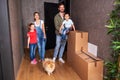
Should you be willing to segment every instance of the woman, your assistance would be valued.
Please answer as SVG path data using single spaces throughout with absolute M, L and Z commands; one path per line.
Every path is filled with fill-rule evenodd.
M 44 59 L 45 54 L 45 50 L 46 36 L 44 24 L 44 21 L 42 20 L 40 20 L 40 16 L 39 12 L 34 12 L 34 23 L 37 33 L 37 37 L 38 43 L 37 41 L 39 55 L 40 56 L 40 60 L 38 61 L 43 61 Z

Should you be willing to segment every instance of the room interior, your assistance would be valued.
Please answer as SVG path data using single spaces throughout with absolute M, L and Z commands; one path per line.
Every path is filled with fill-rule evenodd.
M 94 1 L 86 0 L 33 0 L 1 0 L 0 3 L 0 11 L 1 9 L 0 16 L 1 20 L 0 21 L 0 28 L 1 26 L 0 33 L 0 64 L 0 80 L 16 80 L 17 75 L 20 68 L 20 64 L 22 63 L 23 58 L 25 55 L 26 42 L 27 24 L 32 21 L 33 21 L 33 12 L 38 11 L 40 12 L 41 19 L 45 20 L 45 3 L 52 3 L 56 4 L 60 2 L 62 2 L 66 4 L 66 8 L 67 8 L 66 12 L 70 13 L 71 17 L 73 20 L 77 30 L 82 31 L 88 32 L 89 36 L 88 37 L 88 42 L 94 44 L 95 46 L 96 44 L 98 48 L 97 51 L 97 57 L 101 58 L 102 60 L 106 60 L 111 59 L 110 54 L 110 49 L 109 47 L 110 43 L 110 39 L 111 37 L 107 35 L 107 28 L 103 27 L 106 25 L 106 22 L 109 17 L 107 14 L 108 14 L 112 11 L 113 7 L 113 2 L 114 0 L 109 1 L 107 0 L 92 0 Z M 47 47 L 47 49 L 53 48 L 51 49 L 54 49 L 54 45 Z M 53 43 L 49 43 L 50 46 Z M 46 24 L 46 29 L 48 28 Z

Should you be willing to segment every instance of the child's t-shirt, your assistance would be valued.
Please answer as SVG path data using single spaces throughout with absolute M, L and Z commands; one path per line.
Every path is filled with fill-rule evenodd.
M 28 31 L 27 36 L 30 37 L 30 44 L 37 43 L 37 34 L 35 29 L 34 32 L 29 32 Z
M 66 28 L 70 28 L 73 24 L 73 22 L 70 18 L 68 21 L 66 20 L 63 21 L 62 26 L 63 24 Z

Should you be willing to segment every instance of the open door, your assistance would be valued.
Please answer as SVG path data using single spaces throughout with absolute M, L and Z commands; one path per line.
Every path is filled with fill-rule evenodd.
M 45 21 L 45 27 L 47 38 L 46 49 L 54 49 L 56 42 L 55 28 L 54 23 L 54 17 L 58 12 L 58 4 L 56 3 L 50 3 L 46 2 L 44 3 L 44 7 Z

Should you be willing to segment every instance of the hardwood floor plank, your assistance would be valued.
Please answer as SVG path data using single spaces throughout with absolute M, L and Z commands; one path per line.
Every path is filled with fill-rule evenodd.
M 55 62 L 56 67 L 54 72 L 49 76 L 44 70 L 41 63 L 40 62 L 35 65 L 30 64 L 29 54 L 27 51 L 23 59 L 18 73 L 17 78 L 16 80 L 81 80 L 80 78 L 73 69 L 69 66 L 68 65 L 67 63 L 63 64 L 56 60 L 56 64 Z M 52 57 L 53 53 L 53 50 L 50 50 L 46 51 L 46 57 Z M 37 56 L 37 60 L 39 60 L 38 58 Z

